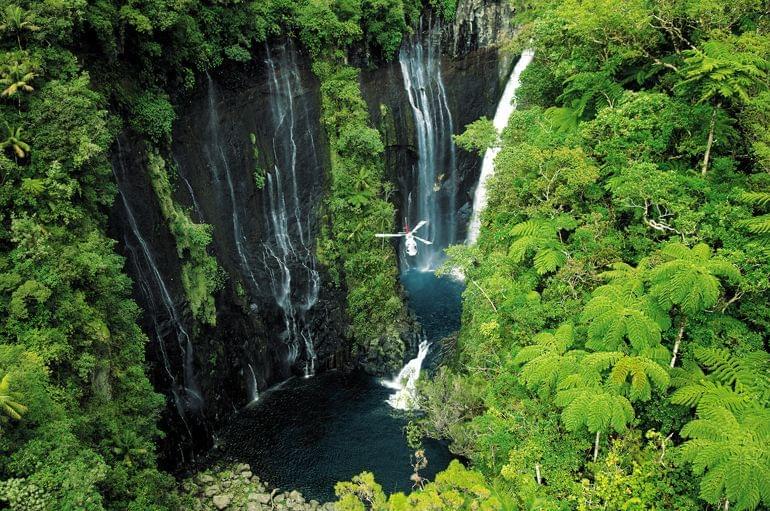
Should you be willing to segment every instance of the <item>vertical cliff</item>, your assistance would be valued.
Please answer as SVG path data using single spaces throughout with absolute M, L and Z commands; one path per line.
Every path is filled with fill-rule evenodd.
M 344 290 L 330 286 L 314 256 L 319 210 L 328 173 L 328 154 L 319 120 L 318 85 L 309 68 L 309 61 L 289 42 L 281 41 L 265 47 L 263 54 L 245 66 L 226 68 L 202 79 L 199 87 L 179 109 L 172 146 L 156 155 L 142 143 L 124 135 L 114 153 L 114 167 L 121 194 L 112 214 L 111 230 L 128 260 L 127 269 L 135 283 L 135 297 L 145 311 L 143 327 L 151 339 L 150 352 L 155 384 L 169 396 L 168 427 L 176 438 L 197 437 L 196 445 L 206 445 L 208 427 L 258 396 L 258 391 L 293 374 L 302 375 L 346 364 L 347 348 Z M 215 296 L 216 318 L 208 324 L 193 318 L 183 282 L 180 255 L 150 176 L 151 159 L 163 158 L 173 185 L 173 202 L 195 222 L 211 225 L 213 237 L 208 249 L 219 264 L 221 285 Z

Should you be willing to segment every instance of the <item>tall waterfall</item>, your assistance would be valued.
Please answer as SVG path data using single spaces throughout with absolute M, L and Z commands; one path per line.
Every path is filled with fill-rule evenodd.
M 130 259 L 136 268 L 140 286 L 150 305 L 156 340 L 161 356 L 164 369 L 171 383 L 171 389 L 176 408 L 191 438 L 192 434 L 187 421 L 186 410 L 198 410 L 203 404 L 203 397 L 195 377 L 193 365 L 194 352 L 190 336 L 184 326 L 181 315 L 174 302 L 151 249 L 139 227 L 132 208 L 121 186 L 127 179 L 127 174 L 122 156 L 123 152 L 121 143 L 118 138 L 118 154 L 117 158 L 119 173 L 113 164 L 113 173 L 118 184 L 118 192 L 134 241 L 125 238 L 125 245 L 131 254 Z M 181 383 L 175 376 L 165 342 L 166 330 L 170 325 L 181 356 L 182 378 Z M 156 303 L 148 275 L 157 289 L 161 303 Z M 163 321 L 154 313 L 159 310 L 164 311 L 166 316 Z
M 417 408 L 417 392 L 416 385 L 420 375 L 423 362 L 429 351 L 431 344 L 425 339 L 420 342 L 417 356 L 406 363 L 397 376 L 391 380 L 383 381 L 383 385 L 389 388 L 396 390 L 387 400 L 388 404 L 396 409 L 405 410 L 411 410 Z
M 211 76 L 206 72 L 209 121 L 208 130 L 209 140 L 206 146 L 207 158 L 215 180 L 215 185 L 218 190 L 223 178 L 226 188 L 224 200 L 229 204 L 232 223 L 232 234 L 241 269 L 248 278 L 248 285 L 252 286 L 252 293 L 258 292 L 259 288 L 252 265 L 254 258 L 251 252 L 241 219 L 241 212 L 229 163 L 224 151 L 220 136 L 221 125 L 217 109 L 217 92 Z
M 469 245 L 473 244 L 478 240 L 481 222 L 480 217 L 487 204 L 487 187 L 489 179 L 495 172 L 494 161 L 501 149 L 498 145 L 485 151 L 479 181 L 474 194 L 473 209 L 466 241 Z M 520 84 L 520 76 L 533 59 L 535 53 L 531 50 L 525 50 L 512 71 L 499 103 L 494 117 L 493 124 L 498 133 L 502 133 L 516 107 L 516 93 Z
M 399 60 L 405 88 L 414 116 L 418 155 L 415 186 L 406 197 L 405 211 L 410 227 L 426 219 L 429 223 L 419 235 L 434 242 L 432 246 L 420 245 L 418 254 L 414 258 L 414 266 L 421 270 L 432 270 L 439 264 L 445 248 L 456 241 L 456 192 L 457 186 L 455 146 L 452 137 L 454 127 L 440 68 L 440 30 L 428 30 L 423 40 L 417 36 L 404 45 L 399 52 Z
M 263 243 L 263 259 L 269 275 L 272 294 L 283 315 L 285 330 L 282 338 L 289 348 L 288 363 L 293 364 L 299 356 L 300 349 L 304 349 L 305 376 L 312 376 L 315 371 L 316 355 L 314 350 L 312 334 L 305 320 L 306 313 L 317 303 L 320 284 L 320 279 L 311 247 L 312 236 L 311 215 L 302 216 L 302 194 L 298 185 L 298 144 L 302 145 L 312 155 L 314 168 L 321 168 L 315 148 L 312 132 L 298 121 L 302 113 L 307 118 L 307 109 L 304 102 L 299 106 L 294 99 L 302 95 L 303 90 L 292 47 L 279 48 L 280 55 L 276 58 L 266 46 L 273 134 L 272 138 L 273 168 L 267 175 L 265 190 L 269 237 Z

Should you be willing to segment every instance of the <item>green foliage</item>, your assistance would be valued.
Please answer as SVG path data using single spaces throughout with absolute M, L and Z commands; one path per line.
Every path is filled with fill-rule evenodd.
M 626 351 L 630 347 L 625 343 L 626 339 L 635 353 L 648 352 L 660 344 L 662 331 L 669 327 L 670 321 L 667 314 L 658 305 L 654 298 L 639 292 L 638 288 L 610 284 L 596 288 L 591 299 L 585 307 L 581 318 L 589 324 L 587 347 L 594 349 L 619 350 Z
M 651 441 L 642 444 L 639 433 L 632 433 L 612 441 L 607 456 L 601 461 L 591 467 L 591 479 L 583 479 L 575 500 L 579 511 L 616 509 L 620 510 L 647 511 L 670 509 L 695 511 L 700 508 L 693 497 L 687 495 L 686 483 L 682 480 L 684 475 L 666 459 L 664 447 L 669 440 L 662 438 L 661 447 L 652 442 L 661 436 L 652 430 L 646 436 Z
M 759 2 L 557 0 L 521 5 L 520 19 L 526 20 L 515 47 L 535 46 L 535 61 L 522 75 L 521 101 L 501 136 L 479 241 L 475 247 L 451 247 L 449 264 L 462 270 L 468 284 L 463 296 L 462 326 L 448 370 L 422 388 L 427 413 L 422 429 L 445 438 L 493 483 L 507 488 L 520 509 L 698 509 L 713 506 L 748 509 L 765 508 L 768 370 L 766 349 L 768 328 L 767 295 L 770 288 L 765 222 L 770 162 L 767 25 Z M 482 119 L 457 140 L 471 147 L 484 136 Z M 639 431 L 648 431 L 648 444 L 641 443 Z
M 331 189 L 325 203 L 326 217 L 317 248 L 319 260 L 337 272 L 348 291 L 348 313 L 351 319 L 351 334 L 360 349 L 366 352 L 382 346 L 401 345 L 397 328 L 405 319 L 405 310 L 395 288 L 397 266 L 394 252 L 390 246 L 375 241 L 374 234 L 393 228 L 394 208 L 386 199 L 392 188 L 384 183 L 384 169 L 380 155 L 384 148 L 378 132 L 367 125 L 368 115 L 358 85 L 358 73 L 355 69 L 318 61 L 313 67 L 321 80 L 323 111 L 322 120 L 329 138 L 332 155 Z M 397 352 L 383 354 L 397 365 L 401 355 L 402 346 Z
M 454 135 L 453 138 L 457 146 L 467 151 L 474 151 L 480 154 L 492 147 L 498 145 L 499 140 L 499 136 L 492 122 L 485 117 L 481 118 L 467 125 L 464 132 L 460 135 Z
M 259 151 L 256 144 L 256 136 L 254 133 L 250 133 L 250 139 L 252 146 L 252 156 L 254 160 L 254 166 L 253 175 L 256 188 L 259 190 L 263 189 L 266 181 L 266 172 L 264 168 L 259 164 Z
M 677 84 L 677 87 L 694 89 L 693 94 L 700 103 L 714 99 L 749 101 L 751 89 L 760 86 L 765 82 L 770 67 L 770 63 L 765 56 L 756 53 L 745 47 L 745 43 L 750 42 L 739 38 L 730 37 L 723 39 L 716 39 L 705 42 L 702 48 L 684 51 L 684 65 L 681 70 L 684 80 Z
M 132 105 L 131 127 L 139 133 L 147 137 L 152 141 L 156 143 L 170 139 L 173 122 L 175 118 L 174 110 L 167 97 L 149 92 L 146 92 L 137 98 Z
M 10 419 L 21 420 L 23 414 L 29 409 L 18 401 L 24 398 L 17 392 L 11 391 L 11 382 L 8 374 L 5 374 L 0 382 L 0 410 L 3 414 L 0 421 L 6 422 Z
M 758 215 L 750 219 L 741 221 L 741 225 L 753 233 L 762 235 L 766 235 L 770 234 L 770 213 Z M 744 192 L 741 197 L 743 201 L 759 207 L 765 209 L 770 205 L 770 192 Z
M 503 511 L 510 508 L 506 499 L 489 487 L 480 473 L 466 469 L 458 460 L 453 460 L 447 469 L 436 477 L 435 482 L 428 483 L 422 490 L 406 495 L 399 493 L 386 497 L 380 485 L 376 483 L 373 474 L 365 472 L 353 478 L 351 482 L 341 482 L 336 485 L 335 491 L 340 500 L 334 505 L 341 511 L 405 511 L 409 510 L 424 511 L 443 509 L 451 509 L 460 511 L 476 509 L 495 510 Z
M 651 272 L 652 293 L 658 297 L 662 306 L 666 308 L 676 305 L 686 314 L 691 315 L 715 305 L 721 295 L 722 285 L 718 277 L 722 277 L 734 283 L 741 277 L 736 267 L 723 259 L 713 258 L 711 248 L 702 242 L 691 249 L 680 243 L 672 243 L 665 246 L 660 252 L 665 261 Z
M 524 260 L 528 253 L 534 252 L 533 263 L 535 269 L 541 275 L 554 271 L 565 264 L 569 256 L 560 237 L 560 228 L 570 228 L 569 220 L 563 225 L 557 222 L 542 220 L 529 220 L 518 224 L 511 229 L 510 234 L 515 240 L 510 246 L 509 255 L 514 263 L 518 263 Z
M 735 359 L 725 351 L 702 349 L 696 352 L 698 357 L 711 371 L 707 378 L 682 387 L 672 397 L 672 402 L 696 406 L 696 417 L 682 428 L 681 435 L 687 439 L 679 449 L 683 461 L 690 463 L 694 474 L 701 475 L 700 495 L 707 503 L 718 504 L 726 498 L 734 509 L 755 509 L 761 504 L 766 506 L 770 500 L 770 457 L 770 407 L 770 388 L 767 377 L 770 366 L 770 356 L 766 353 L 751 353 Z
M 182 262 L 182 281 L 193 317 L 205 324 L 216 325 L 216 308 L 214 295 L 221 287 L 221 274 L 216 258 L 208 254 L 207 249 L 212 240 L 212 229 L 210 225 L 194 223 L 186 212 L 181 209 L 173 200 L 171 184 L 165 162 L 157 152 L 148 151 L 148 170 L 152 185 L 169 228 L 176 242 L 178 256 Z

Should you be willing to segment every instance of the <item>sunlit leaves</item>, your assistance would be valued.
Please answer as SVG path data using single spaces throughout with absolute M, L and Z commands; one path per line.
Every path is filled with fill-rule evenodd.
M 638 287 L 610 284 L 596 289 L 591 300 L 587 303 L 583 311 L 582 320 L 588 323 L 588 341 L 586 346 L 593 349 L 626 350 L 630 347 L 636 354 L 655 347 L 661 342 L 661 331 L 669 327 L 670 321 L 667 314 L 659 306 L 653 297 L 641 293 Z
M 681 72 L 685 79 L 676 86 L 683 88 L 693 87 L 697 89 L 699 94 L 698 101 L 703 102 L 716 98 L 727 100 L 737 99 L 743 102 L 749 101 L 751 89 L 761 85 L 770 70 L 770 62 L 761 56 L 754 53 L 745 51 L 733 40 L 712 40 L 704 44 L 703 49 L 689 50 L 685 59 L 685 65 Z
M 569 255 L 566 251 L 558 236 L 557 223 L 553 221 L 534 219 L 515 225 L 511 231 L 511 235 L 515 240 L 509 248 L 509 255 L 515 263 L 522 262 L 528 254 L 534 253 L 533 263 L 536 270 L 541 275 L 554 271 L 565 264 Z
M 660 253 L 666 260 L 650 272 L 653 285 L 651 292 L 657 296 L 663 308 L 678 305 L 685 314 L 694 314 L 715 305 L 722 292 L 722 283 L 719 277 L 730 282 L 737 282 L 740 277 L 738 270 L 727 261 L 717 258 L 712 258 L 711 248 L 702 243 L 690 248 L 680 243 L 672 243 L 665 246 Z

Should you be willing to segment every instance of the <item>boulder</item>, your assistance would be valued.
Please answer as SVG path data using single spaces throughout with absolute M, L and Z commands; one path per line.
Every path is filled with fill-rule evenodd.
M 220 511 L 226 509 L 230 505 L 232 498 L 230 495 L 224 494 L 226 495 L 215 495 L 212 500 L 215 507 Z
M 200 474 L 197 478 L 199 483 L 202 484 L 207 484 L 215 482 L 215 478 L 208 474 Z

